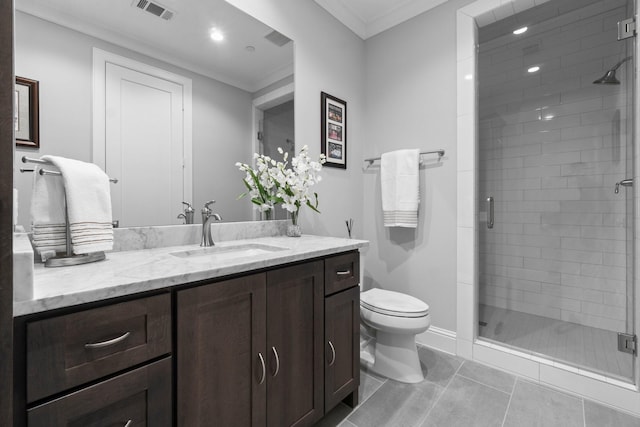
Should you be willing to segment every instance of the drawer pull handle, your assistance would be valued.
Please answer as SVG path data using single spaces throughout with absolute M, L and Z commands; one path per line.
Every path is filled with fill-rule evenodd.
M 116 338 L 109 340 L 96 343 L 89 343 L 85 344 L 85 348 L 88 349 L 94 349 L 107 347 L 113 345 L 114 345 L 123 341 L 130 335 L 130 332 L 127 332 L 122 335 Z
M 264 359 L 262 354 L 259 351 L 258 356 L 261 364 L 262 374 L 258 384 L 261 385 L 264 381 L 266 377 L 266 367 Z
M 336 352 L 334 347 L 331 341 L 329 339 L 328 343 L 332 352 L 332 357 L 330 363 L 329 361 L 329 366 L 331 366 L 335 363 L 336 357 Z
M 278 354 L 276 349 L 274 348 L 276 347 L 272 347 L 272 351 L 274 355 L 276 363 L 276 368 L 274 374 L 271 376 L 275 377 L 278 375 L 280 367 L 280 363 Z
M 342 275 L 349 275 L 351 274 L 351 270 L 346 270 L 342 271 L 337 271 L 336 274 L 341 276 Z
M 131 420 L 128 420 L 124 426 L 125 427 L 130 427 L 133 423 L 134 422 L 130 419 Z

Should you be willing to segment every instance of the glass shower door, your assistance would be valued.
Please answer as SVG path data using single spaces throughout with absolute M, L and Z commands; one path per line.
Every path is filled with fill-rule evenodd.
M 628 381 L 633 378 L 634 355 L 618 350 L 619 333 L 633 336 L 634 312 L 634 233 L 633 146 L 634 40 L 617 41 L 617 22 L 633 15 L 633 2 L 625 0 L 555 0 L 479 29 L 478 79 L 479 89 L 479 194 L 481 217 L 479 229 L 479 337 L 578 367 Z

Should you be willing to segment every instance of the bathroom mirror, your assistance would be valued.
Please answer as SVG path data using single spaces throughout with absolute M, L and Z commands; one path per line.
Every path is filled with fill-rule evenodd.
M 251 163 L 254 151 L 269 153 L 279 146 L 294 152 L 293 93 L 293 41 L 222 0 L 161 0 L 124 0 L 97 2 L 82 0 L 16 0 L 15 41 L 15 75 L 40 81 L 40 150 L 16 148 L 17 172 L 22 156 L 58 155 L 98 164 L 121 182 L 111 187 L 115 218 L 121 227 L 181 224 L 182 199 L 193 204 L 196 213 L 195 222 L 200 223 L 199 212 L 205 202 L 214 199 L 213 211 L 220 214 L 225 221 L 245 221 L 257 218 L 249 199 L 236 200 L 245 189 L 241 181 L 243 176 L 234 165 L 237 161 Z M 168 134 L 180 128 L 180 146 L 163 153 L 163 135 L 159 135 L 166 121 L 156 107 L 162 103 L 151 96 L 142 103 L 135 89 L 110 102 L 109 58 L 99 66 L 100 51 L 104 57 L 122 57 L 120 79 L 128 82 L 130 68 L 144 75 L 146 67 L 166 73 L 152 76 L 164 85 L 165 75 L 180 77 L 190 84 L 190 114 L 186 88 L 175 92 L 160 90 L 179 107 L 167 111 L 166 117 L 181 115 L 182 119 L 168 127 Z M 29 227 L 32 174 L 16 172 L 15 184 L 19 191 L 19 224 Z M 113 108 L 129 99 L 129 121 L 123 119 L 113 128 L 113 117 L 125 114 Z M 120 157 L 110 154 L 110 139 L 116 135 L 120 145 L 114 150 Z M 126 123 L 135 123 L 133 134 L 124 131 Z M 173 161 L 172 166 L 162 166 L 162 161 Z M 177 103 L 175 93 L 185 97 Z

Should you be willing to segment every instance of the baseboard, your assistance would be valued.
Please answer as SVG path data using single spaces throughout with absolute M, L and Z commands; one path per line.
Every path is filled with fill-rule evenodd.
M 455 355 L 457 351 L 456 348 L 456 332 L 432 326 L 428 330 L 416 336 L 416 341 L 418 344 L 433 348 L 447 353 Z

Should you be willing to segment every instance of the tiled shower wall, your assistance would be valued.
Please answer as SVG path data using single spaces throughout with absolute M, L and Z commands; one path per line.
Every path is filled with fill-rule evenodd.
M 593 81 L 632 51 L 630 42 L 617 42 L 617 23 L 629 14 L 625 0 L 604 0 L 565 14 L 559 9 L 532 8 L 528 16 L 547 13 L 549 19 L 530 27 L 528 32 L 519 37 L 511 33 L 515 21 L 507 23 L 505 35 L 483 42 L 483 28 L 479 30 L 480 45 L 478 61 L 479 107 L 479 190 L 480 210 L 485 211 L 484 200 L 491 195 L 495 200 L 495 226 L 490 231 L 483 222 L 479 226 L 480 303 L 616 331 L 625 331 L 627 314 L 627 266 L 628 240 L 626 223 L 632 224 L 632 192 L 622 187 L 619 194 L 614 193 L 614 183 L 632 175 L 629 121 L 631 93 L 631 62 L 624 63 L 617 72 L 622 85 L 592 85 Z M 540 65 L 538 73 L 528 73 L 527 68 Z

